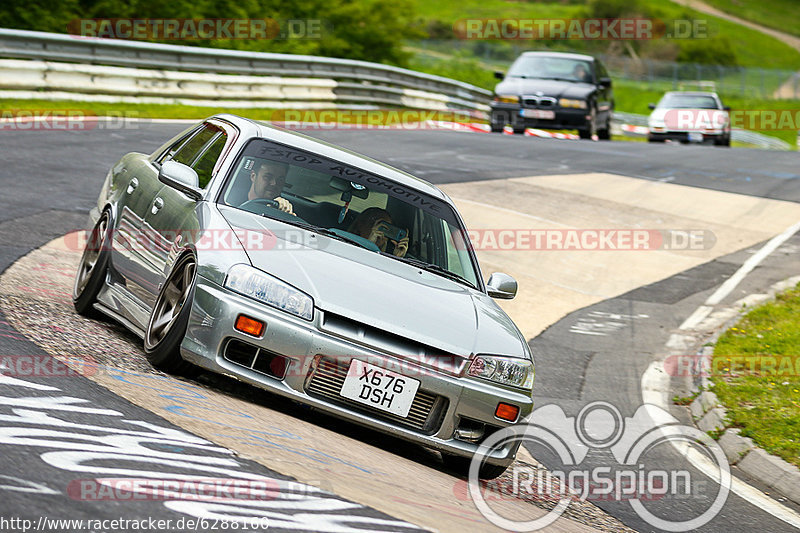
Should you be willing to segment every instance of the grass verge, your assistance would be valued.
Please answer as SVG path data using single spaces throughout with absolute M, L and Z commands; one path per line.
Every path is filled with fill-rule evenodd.
M 800 354 L 800 285 L 780 295 L 774 301 L 755 308 L 721 336 L 715 347 L 712 369 L 713 390 L 727 410 L 728 417 L 733 426 L 741 428 L 743 436 L 750 437 L 758 446 L 800 467 Z

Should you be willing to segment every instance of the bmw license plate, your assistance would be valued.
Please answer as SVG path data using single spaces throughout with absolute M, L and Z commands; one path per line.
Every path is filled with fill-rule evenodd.
M 703 142 L 703 134 L 700 132 L 689 132 L 688 135 L 688 141 L 691 142 Z
M 522 116 L 527 118 L 544 119 L 551 120 L 555 118 L 555 111 L 550 110 L 528 109 L 521 109 Z
M 345 398 L 403 417 L 407 417 L 420 383 L 419 381 L 388 371 L 376 366 L 354 359 L 351 363 L 340 393 Z

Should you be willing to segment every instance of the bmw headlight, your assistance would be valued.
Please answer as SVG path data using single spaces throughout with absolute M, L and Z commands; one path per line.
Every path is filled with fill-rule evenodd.
M 264 272 L 244 264 L 238 264 L 230 268 L 223 286 L 235 292 L 262 302 L 306 320 L 313 320 L 313 299 L 308 295 L 294 287 Z
M 561 107 L 569 108 L 586 109 L 587 107 L 587 102 L 584 100 L 576 99 L 562 98 L 558 100 Z
M 528 390 L 532 388 L 534 376 L 534 367 L 531 360 L 487 355 L 478 355 L 473 361 L 467 373 L 471 376 L 485 379 L 502 384 L 522 388 Z
M 495 102 L 504 103 L 519 103 L 519 96 L 513 95 L 501 95 L 497 94 L 499 95 L 495 95 L 494 100 Z

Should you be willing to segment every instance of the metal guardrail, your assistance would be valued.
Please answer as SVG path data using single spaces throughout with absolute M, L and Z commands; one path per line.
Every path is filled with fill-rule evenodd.
M 401 97 L 414 99 L 416 91 L 441 95 L 449 108 L 487 111 L 491 92 L 467 83 L 387 65 L 354 60 L 298 55 L 228 50 L 109 39 L 102 39 L 22 30 L 0 29 L 0 57 L 156 69 L 210 73 L 332 79 L 338 83 L 333 92 L 344 102 L 358 102 L 403 105 Z

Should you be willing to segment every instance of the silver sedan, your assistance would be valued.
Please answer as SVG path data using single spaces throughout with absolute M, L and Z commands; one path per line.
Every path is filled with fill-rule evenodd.
M 484 282 L 464 225 L 451 200 L 435 186 L 384 164 L 309 137 L 231 115 L 217 115 L 182 132 L 151 154 L 129 153 L 110 169 L 91 215 L 93 226 L 75 281 L 73 299 L 76 311 L 87 316 L 99 311 L 119 321 L 143 338 L 146 357 L 156 368 L 177 373 L 196 365 L 293 399 L 332 415 L 439 450 L 448 466 L 464 473 L 480 444 L 495 431 L 524 420 L 532 411 L 533 358 L 525 338 L 492 298 L 514 298 L 518 284 L 509 276 L 497 273 Z M 479 470 L 484 479 L 499 476 L 516 456 L 517 444 L 506 444 L 490 451 Z

